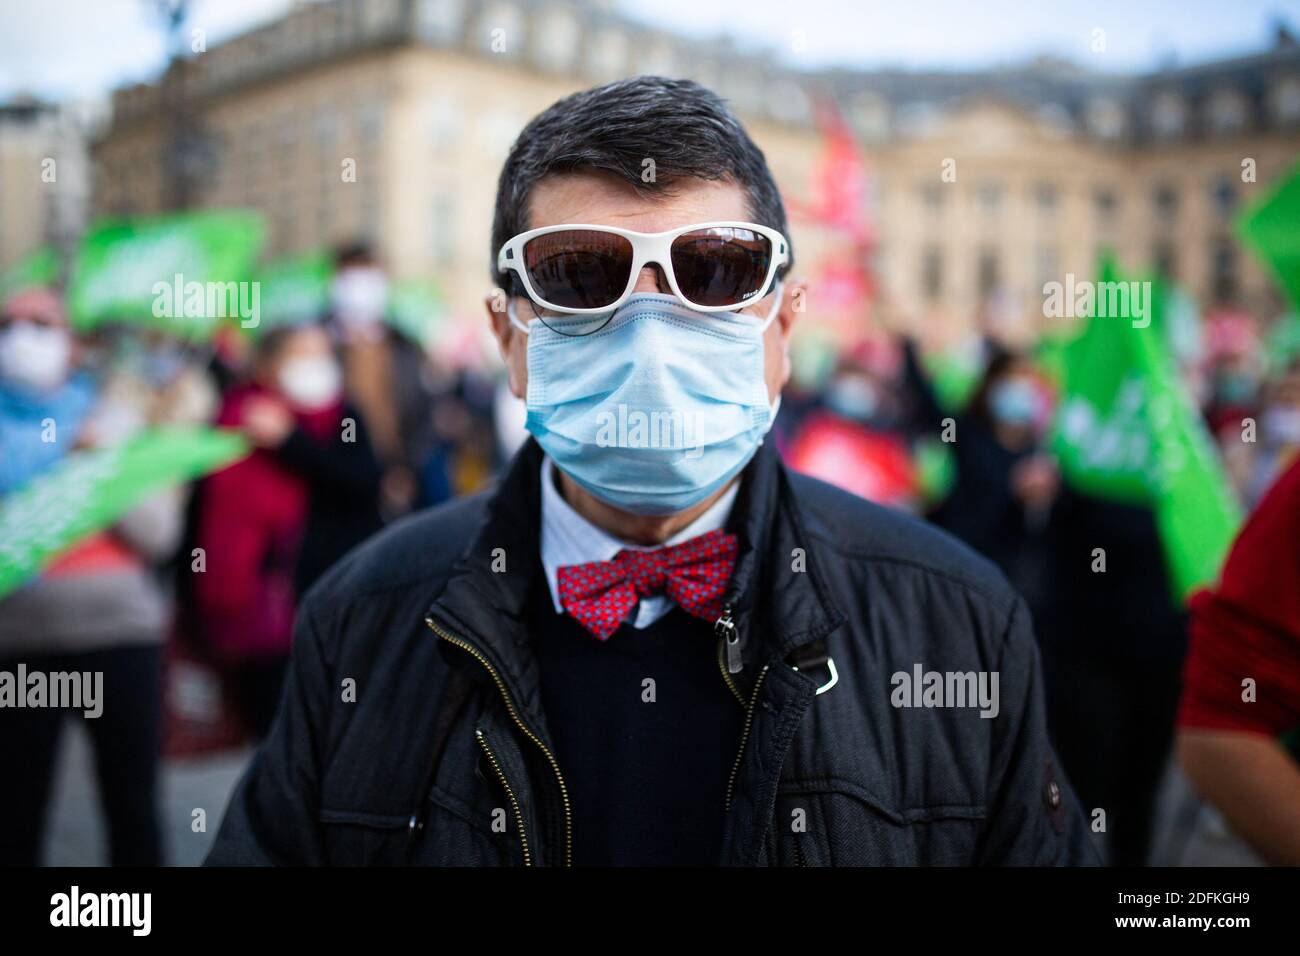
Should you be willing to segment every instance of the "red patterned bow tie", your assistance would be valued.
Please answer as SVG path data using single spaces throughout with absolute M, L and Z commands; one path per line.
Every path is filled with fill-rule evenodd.
M 637 604 L 638 599 L 664 592 L 688 613 L 709 620 L 721 615 L 723 594 L 733 571 L 737 549 L 736 535 L 715 530 L 673 546 L 650 551 L 621 550 L 610 560 L 558 567 L 557 584 L 562 607 L 601 641 L 607 640 Z

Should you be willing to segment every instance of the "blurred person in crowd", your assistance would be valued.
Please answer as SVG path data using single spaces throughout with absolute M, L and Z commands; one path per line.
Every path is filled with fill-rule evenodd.
M 918 490 L 896 391 L 888 385 L 878 353 L 883 349 L 879 342 L 862 342 L 838 362 L 817 407 L 804 413 L 785 450 L 785 460 L 795 469 L 880 504 L 910 510 L 915 507 Z
M 407 404 L 421 394 L 419 377 L 422 355 L 412 357 L 401 337 L 394 334 L 385 320 L 389 303 L 390 282 L 370 245 L 362 240 L 341 246 L 335 254 L 335 273 L 331 283 L 328 325 L 341 348 L 346 394 L 367 424 L 374 450 L 384 467 L 381 502 L 386 514 L 393 517 L 411 508 L 418 496 L 417 462 L 409 445 L 411 411 Z M 417 420 L 427 412 L 423 407 L 413 410 Z
M 1242 441 L 1242 429 L 1238 429 L 1235 435 L 1236 444 L 1251 447 L 1254 453 L 1250 461 L 1250 468 L 1244 496 L 1248 505 L 1252 506 L 1259 501 L 1278 477 L 1300 453 L 1300 358 L 1295 358 L 1276 379 L 1266 384 L 1262 403 L 1256 421 L 1256 432 L 1254 445 Z
M 1186 640 L 1185 615 L 1170 578 L 1155 514 L 1151 507 L 1100 498 L 1080 491 L 1067 480 L 1061 484 L 1046 537 L 1049 547 L 1045 573 L 1051 585 L 1040 631 L 1052 738 L 1086 808 L 1104 810 L 1111 864 L 1142 866 L 1149 861 L 1157 790 L 1169 762 Z
M 1260 491 L 1255 475 L 1259 446 L 1243 440 L 1249 421 L 1259 422 L 1264 370 L 1255 336 L 1243 330 L 1245 324 L 1221 321 L 1216 327 L 1218 336 L 1211 341 L 1215 348 L 1206 367 L 1202 402 L 1204 418 L 1217 444 L 1230 480 L 1238 495 L 1245 499 Z
M 1059 474 L 1054 460 L 1042 445 L 1052 411 L 1052 399 L 1047 385 L 1030 359 L 1020 352 L 994 350 L 979 383 L 964 410 L 952 416 L 955 427 L 951 442 L 955 463 L 955 482 L 946 498 L 929 517 L 995 563 L 1027 601 L 1037 620 L 1042 620 L 1052 583 L 1046 573 L 1045 556 L 1051 511 L 1059 489 Z M 906 378 L 920 410 L 918 420 L 934 432 L 942 434 L 942 422 L 949 416 L 941 407 L 910 340 L 905 345 Z
M 161 722 L 161 645 L 171 611 L 150 567 L 170 557 L 179 541 L 185 491 L 179 488 L 155 494 L 106 529 L 85 539 L 50 564 L 35 581 L 0 600 L 0 668 L 11 672 L 19 661 L 31 672 L 95 672 L 103 674 L 101 714 L 85 722 L 94 746 L 102 802 L 108 822 L 109 857 L 113 865 L 156 865 L 162 862 L 157 796 Z M 78 349 L 57 296 L 45 289 L 23 291 L 6 303 L 0 318 L 0 497 L 34 481 L 73 447 L 92 448 L 115 444 L 176 411 L 176 406 L 156 403 L 148 390 L 101 394 L 78 366 Z M 37 864 L 64 712 L 53 707 L 0 711 L 0 765 L 7 769 L 7 782 L 0 790 L 0 860 L 7 863 Z M 58 430 L 53 441 L 42 440 L 50 424 Z
M 1249 338 L 1241 342 L 1234 340 L 1221 348 L 1212 358 L 1207 382 L 1208 390 L 1205 405 L 1205 416 L 1212 432 L 1217 434 L 1225 427 L 1231 431 L 1240 432 L 1242 419 L 1254 415 L 1258 407 L 1259 391 L 1263 368 L 1254 339 Z
M 1051 393 L 1034 366 L 1023 354 L 994 346 L 981 381 L 963 414 L 954 415 L 955 486 L 931 518 L 1000 565 L 1031 607 L 1042 651 L 1049 722 L 1053 741 L 1086 809 L 1106 811 L 1109 861 L 1118 865 L 1143 865 L 1149 853 L 1155 793 L 1169 758 L 1185 637 L 1183 619 L 1172 592 L 1153 511 L 1084 494 L 1064 481 L 1043 442 L 1052 411 Z M 938 423 L 946 415 L 934 395 L 911 342 L 906 346 L 907 377 L 923 423 Z M 1097 571 L 1097 555 L 1104 555 L 1105 571 Z
M 102 445 L 127 440 L 148 426 L 193 426 L 209 422 L 216 410 L 217 390 L 191 347 L 165 331 L 130 326 L 112 329 L 98 364 L 100 397 L 89 425 Z
M 1300 679 L 1300 497 L 1300 460 L 1294 459 L 1247 520 L 1226 560 L 1217 586 L 1197 592 L 1191 600 L 1190 644 L 1184 675 L 1185 684 L 1178 720 L 1178 758 L 1194 787 L 1223 814 L 1232 828 L 1265 860 L 1277 864 L 1300 866 Z
M 428 412 L 429 426 L 428 450 L 419 469 L 419 507 L 427 507 L 455 497 L 476 492 L 486 485 L 502 461 L 497 443 L 491 384 L 469 369 L 447 374 L 442 380 L 442 388 L 433 394 Z
M 196 542 L 203 549 L 205 568 L 193 576 L 191 587 L 200 636 L 232 675 L 245 722 L 253 736 L 263 737 L 275 712 L 291 642 L 295 608 L 300 597 L 333 562 L 380 526 L 377 507 L 381 470 L 369 442 L 365 420 L 345 403 L 342 371 L 328 334 L 319 325 L 293 325 L 270 329 L 257 340 L 250 381 L 226 393 L 216 424 L 242 429 L 256 448 L 252 455 L 206 478 L 201 491 Z
M 723 100 L 692 81 L 640 77 L 573 94 L 536 116 L 518 136 L 501 172 L 493 230 L 493 286 L 485 306 L 531 435 L 496 488 L 401 521 L 346 558 L 323 579 L 301 609 L 283 708 L 234 794 L 208 860 L 209 864 L 646 865 L 1062 864 L 1093 861 L 1086 824 L 1049 745 L 1030 615 L 994 566 L 932 527 L 786 469 L 766 438 L 790 366 L 788 345 L 804 285 L 787 276 L 792 258 L 783 203 L 765 159 Z M 983 673 L 985 705 L 909 706 L 897 682 L 926 668 Z M 678 414 L 678 435 L 651 439 L 630 417 Z M 341 677 L 355 677 L 363 693 L 340 700 Z M 642 179 L 642 157 L 657 157 L 657 177 Z M 505 828 L 485 825 L 505 805 Z M 803 810 L 807 829 L 789 825 Z
M 72 440 L 42 441 L 40 431 L 45 421 L 53 421 L 66 435 L 76 436 L 81 423 L 87 418 L 96 400 L 96 386 L 91 376 L 78 367 L 78 346 L 66 320 L 60 298 L 51 290 L 35 288 L 24 290 L 11 297 L 0 313 L 0 462 L 0 494 L 12 493 L 65 455 L 72 448 Z

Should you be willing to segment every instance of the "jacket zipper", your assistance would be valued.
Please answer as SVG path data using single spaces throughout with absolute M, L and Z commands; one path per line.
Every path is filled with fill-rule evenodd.
M 532 866 L 531 857 L 528 845 L 523 816 L 515 794 L 508 781 L 494 753 L 488 744 L 481 730 L 475 730 L 476 738 L 497 775 L 511 803 L 517 822 L 525 866 Z
M 740 672 L 744 662 L 740 656 L 738 631 L 731 615 L 732 608 L 729 604 L 724 607 L 722 614 L 715 623 L 715 633 L 719 636 L 718 651 L 718 666 L 726 685 L 741 706 L 745 707 L 745 701 L 731 674 Z
M 559 785 L 564 811 L 564 866 L 571 866 L 572 826 L 571 811 L 567 788 L 555 757 L 536 734 L 532 732 L 520 718 L 506 687 L 496 670 L 483 654 L 471 644 L 443 630 L 433 621 L 432 617 L 426 617 L 425 624 L 440 638 L 466 651 L 483 665 L 495 683 L 506 705 L 509 714 L 522 733 L 539 747 L 555 773 Z
M 724 813 L 729 814 L 736 780 L 752 725 L 754 710 L 758 695 L 770 665 L 764 665 L 757 677 L 746 712 L 746 716 L 739 748 L 728 783 Z

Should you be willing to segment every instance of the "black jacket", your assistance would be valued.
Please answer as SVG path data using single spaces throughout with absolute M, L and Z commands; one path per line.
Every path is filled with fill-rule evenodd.
M 1036 648 L 1026 609 L 993 566 L 935 529 L 784 469 L 768 442 L 747 467 L 731 520 L 741 545 L 727 600 L 740 642 L 740 672 L 728 673 L 725 627 L 719 629 L 719 674 L 748 713 L 732 776 L 720 863 L 728 865 L 870 865 L 1061 864 L 1095 862 L 1085 822 L 1048 742 Z M 213 864 L 563 865 L 572 853 L 570 797 L 550 745 L 534 657 L 522 619 L 538 550 L 540 449 L 529 440 L 497 490 L 409 517 L 358 549 L 320 580 L 301 608 L 290 675 L 275 726 L 239 784 L 207 862 Z M 925 671 L 999 672 L 1000 710 L 995 718 L 981 718 L 977 707 L 894 707 L 891 674 L 912 674 L 915 664 Z

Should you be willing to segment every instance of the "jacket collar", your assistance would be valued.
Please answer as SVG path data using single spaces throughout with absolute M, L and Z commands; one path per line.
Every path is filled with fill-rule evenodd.
M 531 437 L 516 455 L 500 485 L 487 502 L 487 515 L 478 533 L 457 562 L 444 589 L 429 609 L 429 619 L 441 630 L 473 646 L 496 673 L 524 721 L 537 733 L 546 735 L 540 699 L 540 677 L 525 618 L 529 588 L 546 584 L 539 578 L 541 449 Z M 742 634 L 743 676 L 751 680 L 760 666 L 825 636 L 845 619 L 832 603 L 790 487 L 788 475 L 770 441 L 763 444 L 742 473 L 741 487 L 727 527 L 740 538 L 736 567 L 725 599 Z M 449 660 L 463 651 L 443 649 Z

